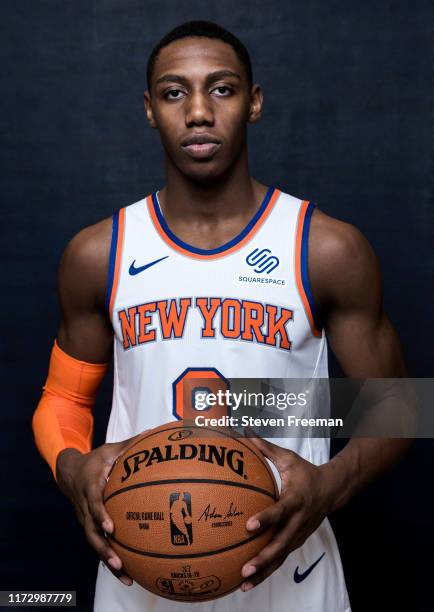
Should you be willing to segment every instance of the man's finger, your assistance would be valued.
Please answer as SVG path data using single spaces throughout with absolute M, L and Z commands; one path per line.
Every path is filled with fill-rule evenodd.
M 280 529 L 278 529 L 273 537 L 267 545 L 254 557 L 247 562 L 242 568 L 241 575 L 246 578 L 265 570 L 268 565 L 272 564 L 285 553 L 288 554 L 289 550 L 288 546 L 293 529 L 291 523 L 290 523 Z
M 106 509 L 103 502 L 101 488 L 97 485 L 92 485 L 88 492 L 88 504 L 89 510 L 95 521 L 102 529 L 108 533 L 112 533 L 114 529 L 113 521 Z
M 240 589 L 243 591 L 247 591 L 259 584 L 273 573 L 284 561 L 286 557 L 282 555 L 282 557 L 277 558 L 274 562 L 269 565 L 262 571 L 254 575 L 240 585 Z
M 246 527 L 249 531 L 261 528 L 262 529 L 275 525 L 281 521 L 285 517 L 290 517 L 292 512 L 295 511 L 295 507 L 292 507 L 290 500 L 287 498 L 281 498 L 275 503 L 269 506 L 260 512 L 249 517 L 246 523 Z
M 89 512 L 85 518 L 85 522 L 84 526 L 87 539 L 89 543 L 96 551 L 101 560 L 108 566 L 116 570 L 121 570 L 122 566 L 122 561 L 109 545 L 108 541 L 104 536 L 102 531 L 95 522 L 91 514 Z
M 130 576 L 127 575 L 122 569 L 120 570 L 115 569 L 108 565 L 106 565 L 107 569 L 117 578 L 124 584 L 127 586 L 131 586 L 133 582 Z
M 125 585 L 130 586 L 133 582 L 131 578 L 122 568 L 122 561 L 111 548 L 99 527 L 95 523 L 92 516 L 88 513 L 85 519 L 85 532 L 89 543 L 96 551 L 100 558 L 106 566 L 112 573 L 116 577 Z

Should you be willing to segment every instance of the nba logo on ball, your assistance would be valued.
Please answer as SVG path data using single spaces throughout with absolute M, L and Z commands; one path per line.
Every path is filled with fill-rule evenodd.
M 170 494 L 169 508 L 170 506 L 170 528 L 172 544 L 176 546 L 183 545 L 191 545 L 193 541 L 192 536 L 191 496 L 189 492 L 174 492 Z

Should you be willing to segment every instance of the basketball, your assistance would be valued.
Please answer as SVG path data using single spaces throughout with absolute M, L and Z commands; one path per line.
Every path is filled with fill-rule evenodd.
M 269 542 L 273 534 L 272 528 L 258 533 L 248 531 L 245 526 L 248 518 L 278 500 L 279 491 L 271 469 L 257 447 L 249 439 L 234 437 L 230 430 L 183 425 L 179 420 L 147 431 L 116 460 L 109 474 L 104 494 L 104 503 L 114 523 L 114 532 L 107 535 L 112 547 L 122 560 L 125 571 L 141 586 L 158 595 L 176 601 L 205 601 L 223 596 L 238 588 L 242 581 L 241 567 Z

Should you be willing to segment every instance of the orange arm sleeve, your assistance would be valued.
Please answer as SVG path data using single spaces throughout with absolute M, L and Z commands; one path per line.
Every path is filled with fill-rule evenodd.
M 96 400 L 97 393 L 109 364 L 93 364 L 78 360 L 65 353 L 58 345 L 55 339 L 51 355 L 48 375 L 40 401 L 33 415 L 32 424 L 36 444 L 40 453 L 49 465 L 56 480 L 56 460 L 60 451 L 66 448 L 74 448 L 84 453 L 90 452 L 92 446 L 93 430 L 93 420 L 92 408 Z

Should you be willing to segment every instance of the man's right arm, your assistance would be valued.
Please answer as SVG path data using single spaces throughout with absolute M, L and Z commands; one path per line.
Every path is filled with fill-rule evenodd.
M 60 262 L 58 282 L 59 299 L 62 313 L 62 319 L 58 334 L 59 346 L 71 356 L 86 362 L 95 363 L 104 363 L 110 361 L 112 354 L 113 332 L 105 306 L 105 300 L 108 277 L 109 257 L 112 227 L 110 218 L 79 232 L 70 242 L 64 252 Z
M 91 409 L 96 398 L 96 392 L 112 355 L 113 331 L 105 305 L 112 226 L 111 218 L 80 231 L 70 242 L 64 252 L 60 263 L 58 283 L 62 319 L 50 362 L 49 373 L 42 397 L 33 417 L 33 428 L 37 445 L 41 453 L 51 465 L 60 489 L 70 500 L 85 531 L 88 541 L 111 571 L 126 584 L 131 584 L 131 579 L 121 569 L 121 560 L 110 547 L 103 533 L 113 531 L 113 523 L 104 506 L 102 498 L 107 476 L 113 462 L 131 442 L 134 438 L 121 442 L 104 444 L 92 451 L 93 418 Z

